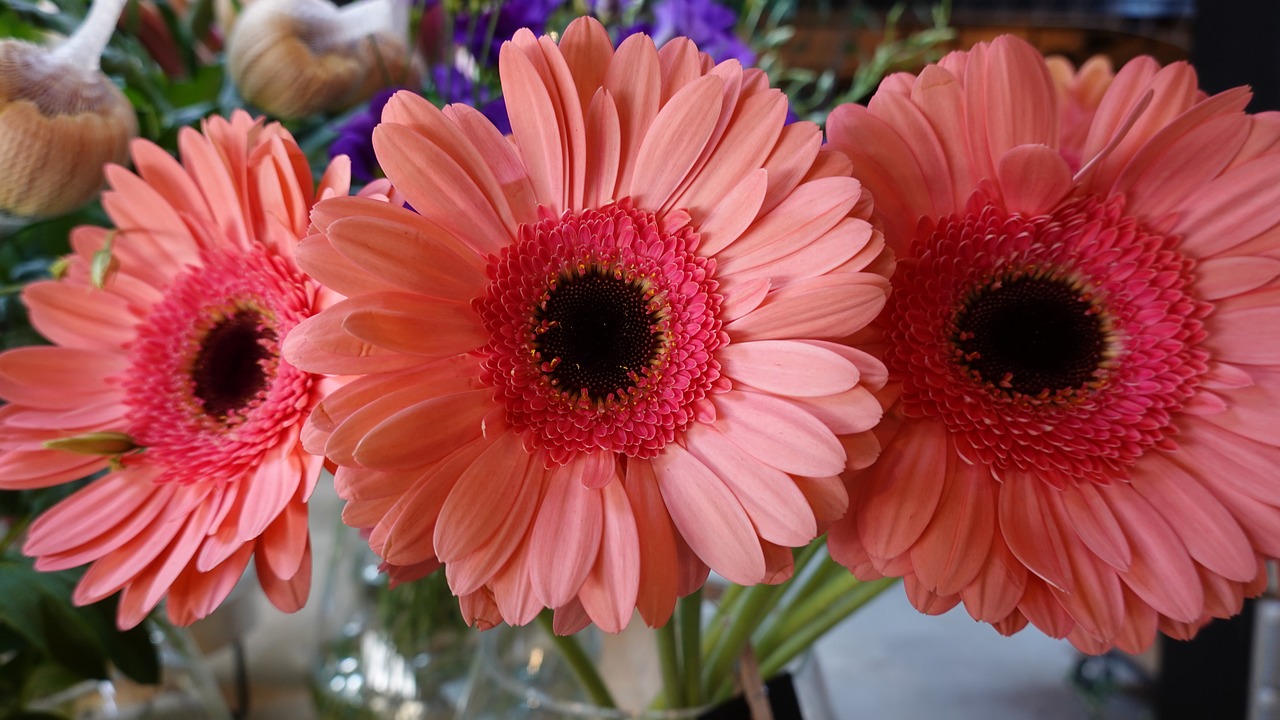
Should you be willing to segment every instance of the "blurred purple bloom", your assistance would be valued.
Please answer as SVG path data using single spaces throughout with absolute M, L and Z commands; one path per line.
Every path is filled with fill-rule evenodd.
M 392 95 L 402 88 L 390 88 L 378 92 L 372 97 L 366 110 L 355 115 L 338 130 L 339 135 L 329 146 L 329 155 L 331 159 L 339 155 L 346 155 L 350 158 L 352 179 L 357 182 L 366 183 L 373 181 L 381 175 L 372 144 L 372 133 L 375 126 L 379 123 L 383 109 Z
M 486 11 L 474 16 L 459 12 L 454 21 L 454 40 L 457 45 L 466 47 L 479 63 L 496 68 L 502 43 L 510 39 L 521 28 L 530 28 L 537 36 L 542 34 L 551 16 L 564 5 L 566 0 L 505 0 L 499 7 L 493 34 L 486 51 L 485 43 L 490 24 L 493 20 L 493 11 Z
M 677 36 L 687 37 L 695 43 L 701 51 L 708 53 L 717 63 L 730 59 L 738 59 L 744 66 L 753 64 L 755 57 L 754 53 L 735 33 L 737 17 L 733 10 L 717 3 L 713 0 L 660 0 L 652 5 L 653 23 L 641 22 L 624 29 L 619 40 L 637 32 L 648 33 L 659 47 Z
M 431 71 L 431 77 L 437 92 L 444 104 L 461 103 L 477 108 L 504 134 L 509 134 L 511 130 L 504 99 L 482 84 L 477 84 L 456 68 L 445 66 L 434 66 Z

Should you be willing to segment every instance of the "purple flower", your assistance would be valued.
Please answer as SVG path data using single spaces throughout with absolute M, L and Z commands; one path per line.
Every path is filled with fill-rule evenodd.
M 383 109 L 392 95 L 402 88 L 388 88 L 377 93 L 372 97 L 366 110 L 355 115 L 338 130 L 338 136 L 329 146 L 329 155 L 331 159 L 339 155 L 346 155 L 350 158 L 352 179 L 361 183 L 369 183 L 382 175 L 374 152 L 372 138 L 373 129 L 380 121 Z
M 486 46 L 486 36 L 493 20 L 493 11 L 486 11 L 474 16 L 461 12 L 454 19 L 454 39 L 456 44 L 467 48 L 478 62 L 493 67 L 497 66 L 501 44 L 508 40 L 521 28 L 529 28 L 537 34 L 541 34 L 552 15 L 565 4 L 565 0 L 505 0 L 498 9 L 492 37 Z
M 484 115 L 504 134 L 509 134 L 511 130 L 504 99 L 485 85 L 475 83 L 464 73 L 453 67 L 439 65 L 432 68 L 431 75 L 435 90 L 444 104 L 461 103 L 477 108 Z
M 694 42 L 700 50 L 706 52 L 718 63 L 728 59 L 738 59 L 744 66 L 754 63 L 755 55 L 735 33 L 737 17 L 733 10 L 717 3 L 713 0 L 659 0 L 652 5 L 653 22 L 640 22 L 622 30 L 620 39 L 638 32 L 650 34 L 659 47 L 677 36 L 685 36 Z

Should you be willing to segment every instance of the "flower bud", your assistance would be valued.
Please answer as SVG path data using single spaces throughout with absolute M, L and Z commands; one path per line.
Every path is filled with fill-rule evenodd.
M 43 217 L 69 212 L 94 197 L 102 185 L 105 162 L 125 163 L 129 141 L 138 133 L 135 112 L 123 93 L 98 69 L 98 57 L 111 34 L 123 3 L 118 0 L 97 0 L 82 28 L 60 45 L 49 48 L 17 40 L 0 40 L 0 168 L 0 212 L 21 217 Z
M 391 0 L 363 0 L 339 9 L 327 0 L 257 0 L 244 8 L 231 31 L 227 48 L 228 65 L 233 82 L 244 99 L 278 118 L 297 118 L 319 112 L 341 111 L 367 99 L 379 88 L 415 82 L 407 44 L 402 36 L 404 23 L 396 23 Z

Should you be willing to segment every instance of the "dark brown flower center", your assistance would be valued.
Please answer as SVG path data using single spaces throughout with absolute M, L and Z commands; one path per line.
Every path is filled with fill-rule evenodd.
M 1060 279 L 1024 276 L 994 283 L 976 293 L 956 315 L 954 342 L 965 364 L 985 381 L 994 385 L 1029 395 L 1080 388 L 1092 380 L 1104 361 L 1107 345 L 1107 332 L 1095 306 L 1079 289 Z
M 586 274 L 562 278 L 550 291 L 544 304 L 535 314 L 535 346 L 553 383 L 569 393 L 584 391 L 592 400 L 602 400 L 622 389 L 632 389 L 661 347 L 662 334 L 658 326 L 657 307 L 642 283 L 588 269 Z
M 239 310 L 216 324 L 204 337 L 191 370 L 194 387 L 193 393 L 208 416 L 223 420 L 241 413 L 267 385 L 271 372 L 268 364 L 277 356 L 271 349 L 277 339 L 275 331 L 265 325 L 261 314 L 252 310 Z

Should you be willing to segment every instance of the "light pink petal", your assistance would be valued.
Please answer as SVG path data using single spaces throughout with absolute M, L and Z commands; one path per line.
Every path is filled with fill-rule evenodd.
M 1141 598 L 1162 614 L 1176 621 L 1190 622 L 1200 618 L 1204 601 L 1203 589 L 1186 546 L 1153 506 L 1127 484 L 1113 484 L 1103 489 L 1103 496 L 1117 517 L 1133 550 L 1133 557 L 1129 569 L 1121 574 L 1123 581 Z
M 507 227 L 484 188 L 442 148 L 405 126 L 384 123 L 375 128 L 373 138 L 375 151 L 385 171 L 416 211 L 480 254 L 495 253 L 511 241 L 515 229 Z
M 869 273 L 839 273 L 799 281 L 771 293 L 760 307 L 725 326 L 735 341 L 798 338 L 835 339 L 847 336 L 866 326 L 877 316 L 887 300 L 888 282 L 883 276 Z
M 1000 158 L 997 164 L 997 173 L 1006 208 L 1012 212 L 1019 212 L 1034 216 L 1049 213 L 1073 188 L 1072 174 L 1066 162 L 1058 151 L 1046 145 L 1023 145 L 1014 148 Z
M 757 584 L 764 577 L 766 566 L 759 539 L 749 517 L 736 497 L 717 474 L 677 444 L 669 444 L 659 456 L 651 462 L 664 501 L 675 526 L 692 551 L 711 568 L 731 582 L 747 585 Z
M 768 172 L 768 188 L 760 210 L 762 214 L 770 212 L 800 184 L 808 173 L 821 148 L 822 136 L 816 125 L 805 120 L 785 126 L 763 166 Z
M 735 391 L 715 396 L 714 401 L 719 415 L 714 426 L 736 445 L 750 453 L 758 460 L 787 473 L 816 477 L 823 477 L 838 474 L 844 468 L 845 452 L 830 429 L 815 417 L 782 399 L 754 392 Z
M 755 221 L 745 233 L 718 254 L 719 270 L 727 276 L 744 269 L 764 265 L 802 248 L 825 234 L 853 209 L 861 193 L 861 183 L 852 178 L 821 178 L 801 185 L 767 214 Z
M 604 86 L 606 74 L 614 52 L 608 31 L 599 23 L 580 16 L 567 26 L 559 44 L 560 50 L 576 84 L 580 107 L 588 108 L 598 90 Z
M 515 148 L 501 132 L 480 111 L 463 104 L 454 104 L 445 107 L 442 113 L 456 124 L 459 130 L 482 155 L 495 176 L 502 189 L 515 220 L 520 223 L 537 222 L 536 210 L 537 202 L 528 169 L 521 160 Z
M 584 189 L 584 202 L 587 207 L 600 207 L 615 200 L 614 191 L 617 185 L 621 148 L 621 134 L 617 107 L 608 92 L 601 89 L 589 103 L 586 122 L 587 146 L 590 151 L 587 161 L 586 174 L 586 185 Z
M 764 465 L 711 426 L 696 425 L 685 434 L 685 445 L 692 454 L 721 479 L 738 500 L 750 518 L 760 538 L 783 546 L 798 547 L 807 544 L 817 535 L 817 526 L 813 511 L 804 495 L 788 475 L 780 470 Z
M 728 376 L 763 391 L 787 396 L 808 397 L 836 394 L 852 388 L 858 381 L 858 369 L 838 354 L 817 346 L 798 342 L 781 340 L 732 343 L 721 350 L 719 356 L 723 371 Z
M 552 471 L 546 483 L 546 489 L 530 539 L 530 575 L 534 592 L 546 607 L 561 607 L 577 595 L 600 552 L 604 521 L 601 491 L 585 487 L 580 479 L 576 460 Z
M 442 563 L 447 563 L 474 551 L 490 538 L 509 513 L 515 497 L 507 490 L 520 481 L 530 461 L 528 454 L 524 452 L 519 436 L 512 431 L 499 435 L 463 473 L 442 508 L 434 536 L 435 553 Z
M 1195 287 L 1199 296 L 1208 301 L 1218 300 L 1252 291 L 1270 283 L 1280 276 L 1280 259 L 1256 257 L 1220 257 L 1203 260 L 1197 263 L 1195 272 L 1196 278 Z
M 716 198 L 717 202 L 706 214 L 699 226 L 701 252 L 709 256 L 713 256 L 738 239 L 756 218 L 767 189 L 767 172 L 761 168 L 749 173 L 726 193 Z
M 626 627 L 632 617 L 638 600 L 641 569 L 640 537 L 635 517 L 622 482 L 612 482 L 602 487 L 603 527 L 599 556 L 583 583 L 578 597 L 585 611 L 596 625 L 606 632 L 615 633 Z

